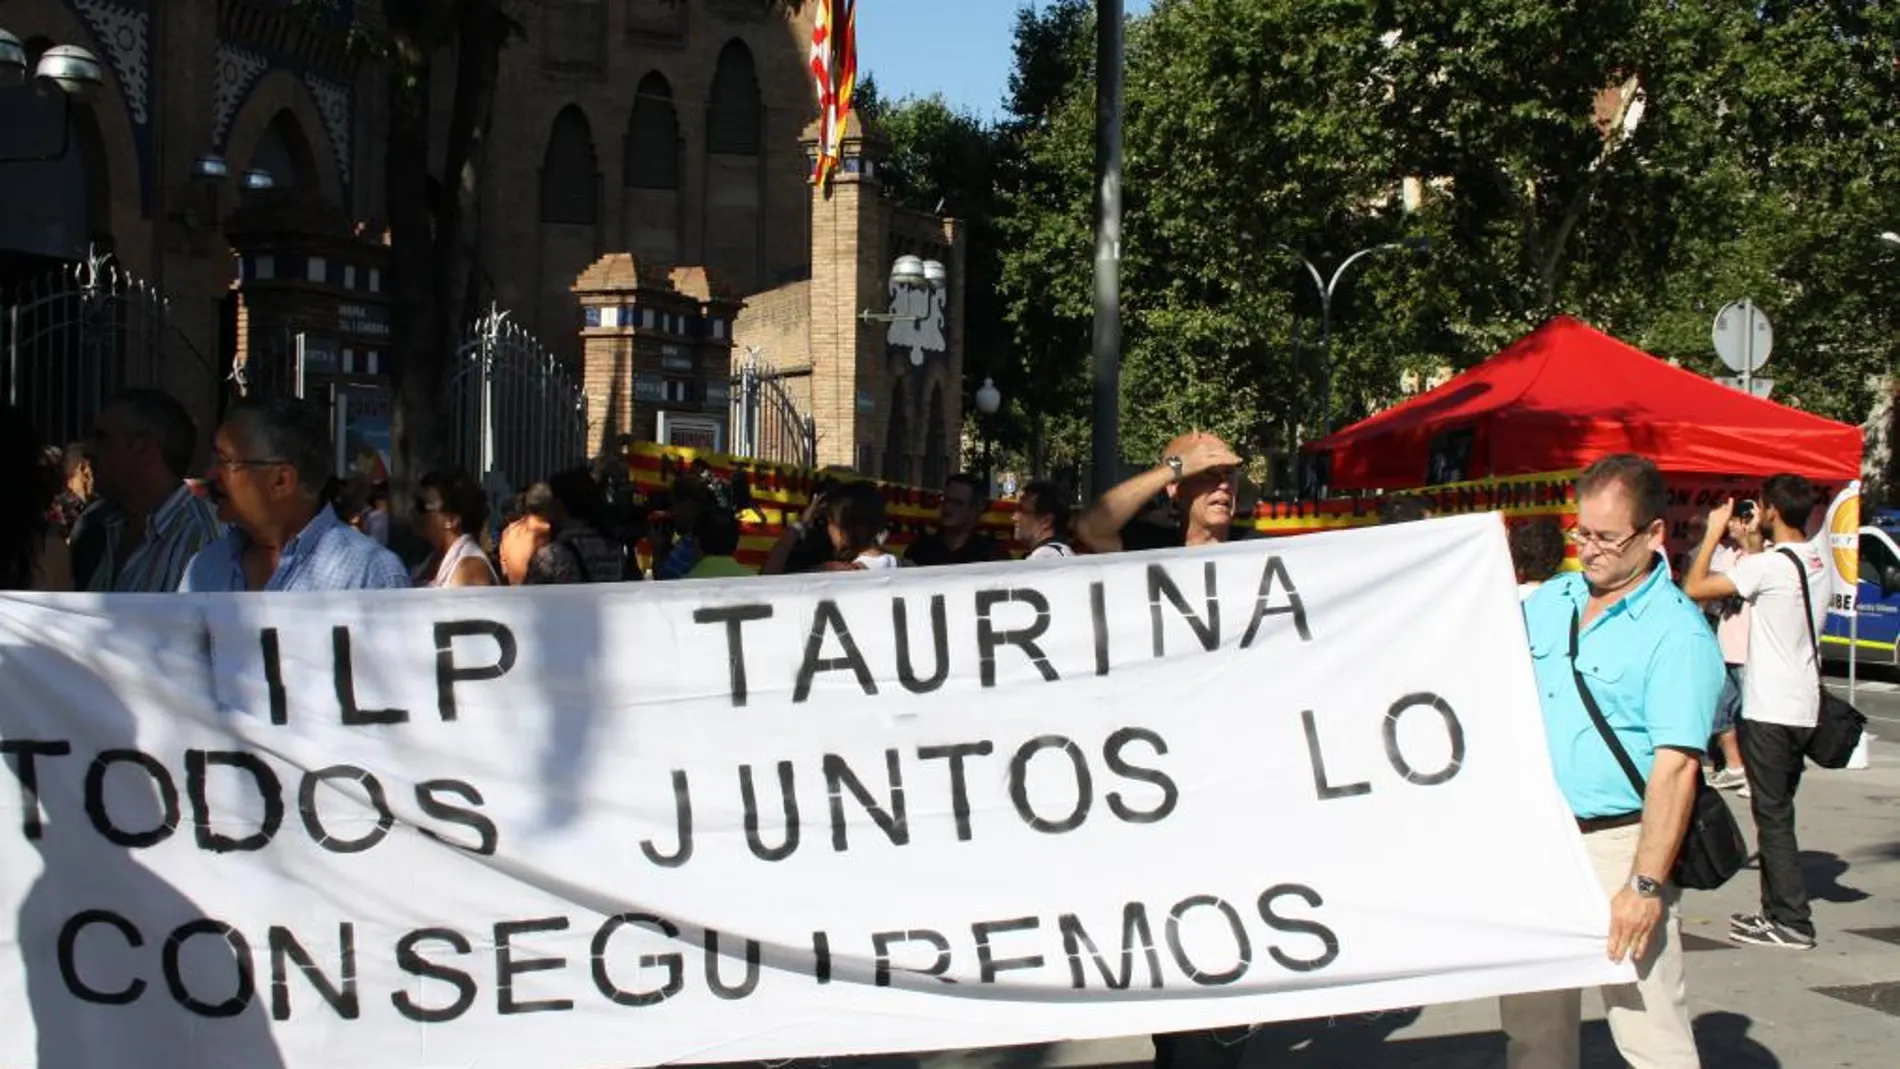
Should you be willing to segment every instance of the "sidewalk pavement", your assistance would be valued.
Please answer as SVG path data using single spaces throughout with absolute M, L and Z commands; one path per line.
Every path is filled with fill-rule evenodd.
M 1710 1069 L 1890 1069 L 1900 1068 L 1900 688 L 1877 684 L 1857 696 L 1876 737 L 1871 768 L 1857 771 L 1809 770 L 1798 795 L 1798 833 L 1819 936 L 1818 948 L 1806 952 L 1735 946 L 1725 939 L 1730 912 L 1758 907 L 1758 878 L 1751 867 L 1718 891 L 1686 893 L 1682 909 L 1691 1009 L 1703 1064 Z M 1505 1051 L 1494 999 L 1323 1021 L 1262 1026 L 1249 1043 L 1244 1069 L 1286 1066 L 1322 1069 L 1502 1069 Z M 1152 1056 L 1145 1037 L 870 1059 L 833 1059 L 832 1069 L 1057 1069 L 1062 1066 L 1147 1067 Z M 1602 1019 L 1601 1001 L 1592 991 L 1584 997 L 1583 1069 L 1623 1067 Z M 1727 795 L 1744 829 L 1754 842 L 1746 800 Z

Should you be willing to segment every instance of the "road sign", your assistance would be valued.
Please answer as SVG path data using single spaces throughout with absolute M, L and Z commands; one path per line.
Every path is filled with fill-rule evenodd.
M 1761 399 L 1769 399 L 1775 384 L 1775 380 L 1757 377 L 1733 376 L 1718 377 L 1716 381 L 1734 388 L 1744 390 Z
M 1772 351 L 1773 339 L 1772 327 L 1767 317 L 1749 300 L 1745 298 L 1726 305 L 1715 318 L 1712 333 L 1713 344 L 1718 355 L 1729 368 L 1745 377 L 1751 376 L 1767 364 Z

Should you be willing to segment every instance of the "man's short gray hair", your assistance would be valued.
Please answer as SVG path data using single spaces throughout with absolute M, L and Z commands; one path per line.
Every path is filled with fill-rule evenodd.
M 335 471 L 334 448 L 327 413 L 317 405 L 291 397 L 245 398 L 227 412 L 226 423 L 240 426 L 251 455 L 241 459 L 284 461 L 296 471 L 301 487 L 313 493 L 320 493 Z

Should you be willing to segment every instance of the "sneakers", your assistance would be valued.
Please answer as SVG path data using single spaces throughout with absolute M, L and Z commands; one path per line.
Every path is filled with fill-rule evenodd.
M 1731 915 L 1730 941 L 1742 944 L 1792 950 L 1812 950 L 1816 944 L 1815 938 L 1801 933 L 1787 926 L 1759 914 L 1737 912 Z
M 1747 799 L 1752 797 L 1752 791 L 1745 783 L 1736 790 L 1736 797 Z
M 1709 778 L 1709 785 L 1718 790 L 1728 790 L 1746 787 L 1747 783 L 1745 772 L 1739 768 L 1725 768 Z

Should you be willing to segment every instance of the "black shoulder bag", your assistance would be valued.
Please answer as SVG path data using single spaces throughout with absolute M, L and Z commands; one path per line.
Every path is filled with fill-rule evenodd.
M 1822 657 L 1813 623 L 1811 594 L 1805 567 L 1797 555 L 1787 547 L 1779 547 L 1777 551 L 1788 558 L 1796 568 L 1803 595 L 1804 617 L 1814 649 L 1819 695 L 1819 709 L 1816 727 L 1810 736 L 1805 749 L 1805 755 L 1823 768 L 1844 769 L 1861 740 L 1867 718 L 1847 701 L 1836 696 L 1826 688 L 1822 675 Z
M 1681 888 L 1711 891 L 1725 883 L 1748 862 L 1747 844 L 1724 798 L 1703 779 L 1698 761 L 1695 793 L 1684 837 L 1678 849 L 1670 880 Z M 1573 609 L 1569 646 L 1570 666 L 1579 695 L 1598 733 L 1616 759 L 1640 799 L 1646 797 L 1646 783 L 1613 731 L 1576 666 L 1581 614 Z

